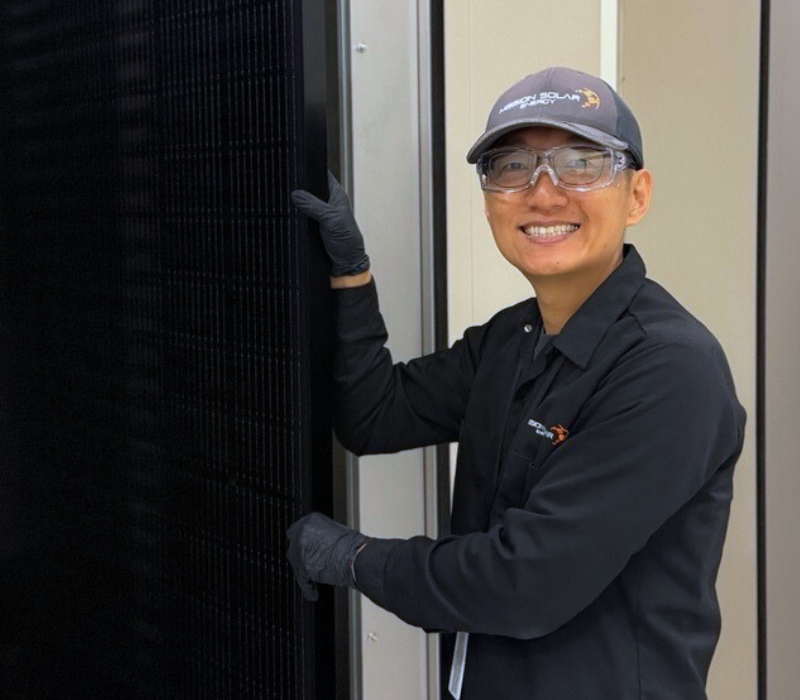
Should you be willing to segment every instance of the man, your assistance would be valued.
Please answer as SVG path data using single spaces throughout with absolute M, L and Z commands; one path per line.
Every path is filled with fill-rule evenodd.
M 625 229 L 645 217 L 651 198 L 652 176 L 644 166 L 640 129 L 628 107 L 605 81 L 558 66 L 525 77 L 501 95 L 466 159 L 477 166 L 488 223 L 501 254 L 529 280 L 537 295 L 498 312 L 482 325 L 469 327 L 451 348 L 393 366 L 368 259 L 345 194 L 332 178 L 329 204 L 298 191 L 293 196 L 301 210 L 318 221 L 332 263 L 337 330 L 335 433 L 358 456 L 459 440 L 450 536 L 439 538 L 381 539 L 368 537 L 314 512 L 290 527 L 288 555 L 303 591 L 313 600 L 316 582 L 354 586 L 379 605 L 427 631 L 457 632 L 450 678 L 450 694 L 469 700 L 706 700 L 705 681 L 721 627 L 715 584 L 728 522 L 734 468 L 742 449 L 746 413 L 738 400 L 726 358 L 715 336 L 657 283 L 645 277 L 645 265 L 634 246 L 624 241 Z

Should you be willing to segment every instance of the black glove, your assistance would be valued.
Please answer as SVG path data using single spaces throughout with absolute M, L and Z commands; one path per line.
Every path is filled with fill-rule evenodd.
M 330 275 L 334 277 L 359 274 L 370 268 L 370 257 L 365 253 L 364 240 L 356 222 L 352 209 L 352 205 L 346 192 L 330 171 L 328 172 L 329 202 L 324 202 L 305 190 L 299 189 L 291 192 L 291 199 L 302 213 L 318 222 L 324 247 L 331 260 Z
M 291 564 L 297 581 L 306 599 L 313 601 L 318 600 L 318 593 L 314 581 L 332 585 L 355 587 L 352 564 L 361 545 L 373 539 L 332 520 L 321 513 L 313 512 L 296 521 L 287 530 L 288 547 L 287 556 Z

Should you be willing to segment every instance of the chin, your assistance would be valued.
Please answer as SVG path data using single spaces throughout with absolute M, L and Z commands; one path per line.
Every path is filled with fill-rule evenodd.
M 539 279 L 558 276 L 570 272 L 570 268 L 556 263 L 550 264 L 523 264 L 517 266 L 521 273 L 530 280 Z

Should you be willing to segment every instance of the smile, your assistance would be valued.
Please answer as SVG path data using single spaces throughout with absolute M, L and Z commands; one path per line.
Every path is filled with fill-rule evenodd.
M 580 228 L 579 224 L 560 224 L 553 226 L 520 226 L 519 230 L 531 240 L 535 242 L 554 243 L 564 239 Z

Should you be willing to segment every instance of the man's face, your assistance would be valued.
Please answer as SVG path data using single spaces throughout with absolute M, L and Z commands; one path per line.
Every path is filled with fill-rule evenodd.
M 560 279 L 574 281 L 588 275 L 592 278 L 609 274 L 621 260 L 625 228 L 638 222 L 645 214 L 649 205 L 651 189 L 651 174 L 645 169 L 631 173 L 630 184 L 624 172 L 619 173 L 613 183 L 607 187 L 585 192 L 567 190 L 554 186 L 546 172 L 541 172 L 534 186 L 515 193 L 485 192 L 485 212 L 499 251 L 510 263 L 519 269 L 534 286 L 545 279 Z M 557 128 L 545 127 L 526 127 L 507 134 L 494 145 L 521 145 L 543 150 L 566 143 L 591 143 L 574 134 Z M 549 226 L 560 224 L 578 224 L 580 228 L 570 233 L 550 239 L 536 238 L 525 233 L 523 228 L 530 225 Z

